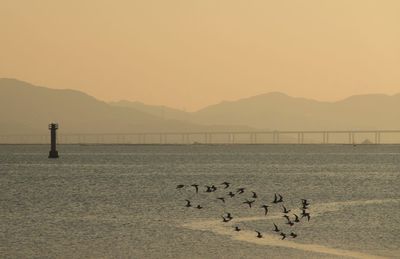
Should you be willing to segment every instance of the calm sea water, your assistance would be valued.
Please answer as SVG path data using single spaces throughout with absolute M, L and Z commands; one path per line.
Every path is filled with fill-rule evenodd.
M 379 257 L 400 258 L 400 145 L 367 145 L 363 146 L 323 145 L 135 145 L 84 146 L 74 145 L 59 146 L 60 159 L 52 160 L 47 158 L 48 146 L 36 145 L 2 145 L 0 149 L 0 258 L 302 258 Z M 311 222 L 300 222 L 292 228 L 284 224 L 279 206 L 271 206 L 270 215 L 265 216 L 259 206 L 263 203 L 271 204 L 274 193 L 281 193 L 284 197 L 286 206 L 296 212 L 302 197 L 311 200 Z M 238 198 L 228 199 L 225 204 L 215 199 L 227 194 L 219 184 L 225 181 L 232 182 L 232 188 L 245 187 L 247 191 Z M 205 193 L 204 188 L 196 195 L 193 188 L 176 189 L 176 184 L 215 185 L 219 187 L 215 193 Z M 294 231 L 299 235 L 296 239 L 280 240 L 273 231 L 272 221 L 276 223 L 286 232 Z M 258 196 L 255 208 L 249 209 L 242 202 L 251 196 L 250 190 L 257 192 Z M 231 212 L 235 219 L 229 223 L 222 223 L 220 216 L 225 212 Z M 203 209 L 185 208 L 185 198 L 190 199 L 194 205 L 201 204 Z M 264 233 L 264 239 L 256 239 L 254 229 Z M 231 228 L 238 224 L 244 231 L 236 233 Z

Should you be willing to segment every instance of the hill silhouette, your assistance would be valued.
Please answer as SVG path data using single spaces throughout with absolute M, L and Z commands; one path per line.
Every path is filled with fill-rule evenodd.
M 302 98 L 296 98 L 280 93 L 270 93 L 230 102 L 223 102 L 219 104 L 207 107 L 193 114 L 193 122 L 209 124 L 219 122 L 227 125 L 240 123 L 253 127 L 263 129 L 292 130 L 322 130 L 326 129 L 333 130 L 378 129 L 396 129 L 400 128 L 400 100 L 400 94 L 391 96 L 380 94 L 363 95 L 353 96 L 337 102 L 323 102 Z
M 324 102 L 308 99 L 291 97 L 285 94 L 276 92 L 255 96 L 234 101 L 225 101 L 205 108 L 195 112 L 187 112 L 163 106 L 148 105 L 138 102 L 123 101 L 110 103 L 100 101 L 82 92 L 71 90 L 59 90 L 36 86 L 31 84 L 13 79 L 0 79 L 0 134 L 29 133 L 44 133 L 49 122 L 54 121 L 59 122 L 64 133 L 124 133 L 147 132 L 197 131 L 252 130 L 256 129 L 263 130 L 351 130 L 400 129 L 400 94 L 390 96 L 381 94 L 361 95 L 355 96 L 336 102 Z
M 73 90 L 59 90 L 36 86 L 28 83 L 13 79 L 0 79 L 0 134 L 24 134 L 47 133 L 47 124 L 52 121 L 61 123 L 60 130 L 65 133 L 119 133 L 152 132 L 190 131 L 209 130 L 217 130 L 221 127 L 208 127 L 194 124 L 194 123 L 162 118 L 133 108 L 113 106 L 98 100 L 82 92 Z
M 400 105 L 400 94 L 391 96 L 382 94 L 358 95 L 336 102 L 324 102 L 308 99 L 291 97 L 285 94 L 277 92 L 270 93 L 242 99 L 235 101 L 225 101 L 218 104 L 212 105 L 195 112 L 187 113 L 166 107 L 146 105 L 138 102 L 130 102 L 126 101 L 115 103 L 121 106 L 134 107 L 151 114 L 162 114 L 167 118 L 180 118 L 194 123 L 212 125 L 216 124 L 231 125 L 246 125 L 255 129 L 268 130 L 362 130 L 385 129 L 396 129 L 400 128 Z
M 153 115 L 165 119 L 181 120 L 183 121 L 190 120 L 190 118 L 191 114 L 187 112 L 172 108 L 166 106 L 156 105 L 148 105 L 141 102 L 135 101 L 133 102 L 125 100 L 120 100 L 122 101 L 114 102 L 110 102 L 109 104 L 113 106 L 123 107 L 127 107 Z

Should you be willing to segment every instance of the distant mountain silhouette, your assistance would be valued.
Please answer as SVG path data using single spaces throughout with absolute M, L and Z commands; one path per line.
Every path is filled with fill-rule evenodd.
M 114 106 L 134 108 L 136 110 L 144 112 L 164 119 L 183 120 L 181 121 L 190 120 L 190 113 L 181 110 L 170 108 L 166 106 L 147 105 L 141 102 L 136 101 L 134 102 L 129 101 L 125 100 L 120 100 L 122 101 L 114 102 L 110 102 L 109 104 Z
M 113 106 L 98 100 L 84 93 L 73 90 L 59 90 L 36 86 L 20 81 L 13 79 L 0 79 L 0 134 L 7 134 L 48 133 L 47 126 L 49 122 L 59 122 L 61 131 L 65 133 L 118 133 L 151 132 L 192 131 L 219 130 L 221 127 L 212 127 L 197 125 L 193 123 L 163 118 L 132 108 Z M 246 126 L 238 129 L 248 129 Z
M 71 90 L 59 90 L 36 86 L 13 79 L 0 79 L 0 134 L 27 133 L 47 133 L 47 123 L 54 121 L 60 123 L 60 130 L 65 133 L 116 133 L 190 131 L 218 131 L 233 130 L 233 131 L 258 129 L 263 130 L 311 130 L 400 129 L 400 94 L 391 96 L 378 94 L 353 96 L 339 102 L 323 102 L 302 98 L 294 98 L 281 93 L 270 93 L 234 101 L 224 102 L 209 106 L 196 112 L 186 112 L 162 106 L 154 106 L 136 102 L 123 101 L 111 103 L 102 102 L 82 92 Z
M 400 129 L 400 94 L 391 96 L 380 94 L 361 95 L 355 96 L 336 102 L 322 102 L 314 100 L 302 98 L 295 98 L 279 92 L 275 92 L 233 101 L 225 101 L 218 104 L 209 106 L 196 112 L 183 114 L 183 111 L 178 111 L 167 108 L 163 108 L 165 118 L 183 118 L 187 121 L 199 124 L 212 125 L 222 124 L 225 125 L 246 125 L 253 128 L 268 130 L 354 130 L 359 129 L 363 130 L 380 129 Z M 154 106 L 140 104 L 140 110 L 155 114 L 161 114 L 160 107 L 157 110 Z M 125 101 L 118 105 L 133 107 L 138 107 L 139 104 Z

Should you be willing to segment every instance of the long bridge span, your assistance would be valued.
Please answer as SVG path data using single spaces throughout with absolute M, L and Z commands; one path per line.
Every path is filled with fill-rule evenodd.
M 147 132 L 125 133 L 63 133 L 61 129 L 56 141 L 61 144 L 400 144 L 400 130 L 335 130 L 313 131 L 232 131 L 208 132 Z M 47 144 L 50 140 L 49 134 L 9 134 L 7 135 L 0 135 L 0 144 Z

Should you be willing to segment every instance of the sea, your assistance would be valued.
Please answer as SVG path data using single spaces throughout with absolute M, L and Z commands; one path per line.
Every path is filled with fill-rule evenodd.
M 374 258 L 400 258 L 400 145 L 193 145 L 58 145 L 59 159 L 48 159 L 49 145 L 0 145 L 0 258 Z M 301 216 L 302 199 L 307 199 L 310 220 Z M 290 226 L 283 216 L 283 206 L 290 211 L 287 215 L 292 222 L 297 214 L 301 220 Z M 283 202 L 273 203 L 275 193 L 283 196 Z M 231 213 L 232 221 L 222 222 L 227 213 Z M 206 186 L 213 186 L 215 190 L 208 193 Z M 191 184 L 199 184 L 198 194 Z M 262 205 L 270 206 L 266 215 Z M 280 232 L 275 232 L 273 223 L 278 226 Z M 245 200 L 253 201 L 251 209 Z M 243 193 L 238 193 L 237 188 L 245 188 Z M 256 231 L 261 232 L 262 238 L 258 238 Z M 225 188 L 224 182 L 230 182 L 229 187 Z M 283 241 L 280 233 L 287 235 Z M 186 207 L 188 199 L 192 207 Z M 229 191 L 236 195 L 230 198 Z M 236 226 L 242 230 L 235 232 Z

